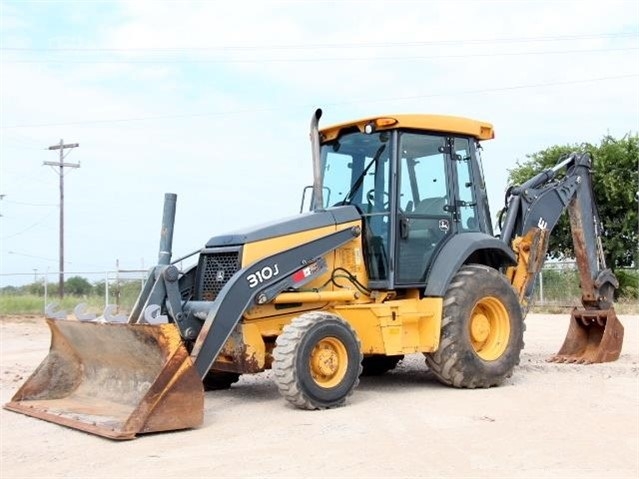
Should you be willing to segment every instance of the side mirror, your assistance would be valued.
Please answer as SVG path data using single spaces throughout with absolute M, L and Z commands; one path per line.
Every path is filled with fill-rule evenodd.
M 302 213 L 305 211 L 310 211 L 311 207 L 311 205 L 312 193 L 307 197 L 307 193 L 310 189 L 311 193 L 313 189 L 313 185 L 308 185 L 303 188 L 303 192 L 300 207 L 300 211 L 298 212 Z
M 313 210 L 313 194 L 314 188 L 312 185 L 304 186 L 300 207 L 300 213 L 311 211 Z M 327 187 L 323 187 L 322 189 L 324 193 L 323 198 L 325 204 L 320 208 L 315 209 L 322 209 L 327 208 L 330 203 L 330 196 L 331 190 Z M 307 195 L 308 190 L 312 194 Z

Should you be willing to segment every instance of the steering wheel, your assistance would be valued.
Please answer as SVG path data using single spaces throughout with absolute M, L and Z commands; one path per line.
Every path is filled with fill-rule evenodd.
M 371 209 L 376 209 L 375 194 L 375 189 L 370 189 L 366 194 L 366 199 Z M 390 197 L 388 192 L 383 192 L 383 198 L 382 207 L 381 211 L 385 211 L 389 210 Z

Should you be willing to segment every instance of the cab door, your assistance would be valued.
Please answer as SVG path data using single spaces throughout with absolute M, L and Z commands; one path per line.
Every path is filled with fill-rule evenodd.
M 442 135 L 407 132 L 401 132 L 399 137 L 398 152 L 398 181 L 397 196 L 396 259 L 395 284 L 401 286 L 420 285 L 424 284 L 428 268 L 437 251 L 453 232 L 454 196 L 455 185 L 453 181 L 454 167 L 451 163 L 450 139 Z

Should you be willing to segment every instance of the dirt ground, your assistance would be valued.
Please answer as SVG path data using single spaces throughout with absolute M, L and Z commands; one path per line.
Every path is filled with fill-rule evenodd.
M 133 441 L 115 442 L 4 410 L 0 411 L 1 439 L 0 478 L 86 478 L 243 477 L 371 477 L 398 478 L 421 477 L 527 478 L 638 478 L 639 470 L 639 316 L 619 316 L 625 327 L 625 344 L 618 362 L 586 366 L 548 363 L 544 359 L 559 349 L 568 325 L 566 315 L 529 315 L 521 364 L 505 386 L 483 390 L 457 390 L 441 386 L 428 371 L 420 355 L 407 357 L 394 372 L 375 378 L 364 378 L 345 407 L 323 411 L 297 411 L 281 399 L 268 373 L 244 377 L 230 390 L 205 393 L 205 424 L 196 430 L 142 436 Z M 5 404 L 47 353 L 49 342 L 49 331 L 41 318 L 4 318 L 0 318 L 0 400 Z

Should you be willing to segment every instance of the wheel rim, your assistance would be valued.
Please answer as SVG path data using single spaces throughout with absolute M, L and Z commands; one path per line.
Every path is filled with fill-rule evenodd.
M 324 388 L 331 388 L 337 386 L 345 378 L 348 362 L 348 357 L 345 345 L 338 339 L 334 337 L 326 337 L 319 341 L 313 349 L 310 356 L 310 373 L 317 385 Z
M 492 297 L 486 297 L 477 302 L 471 313 L 469 325 L 470 340 L 475 353 L 481 358 L 485 360 L 496 360 L 503 354 L 507 347 L 510 335 L 510 320 L 506 309 L 502 302 L 496 298 Z

